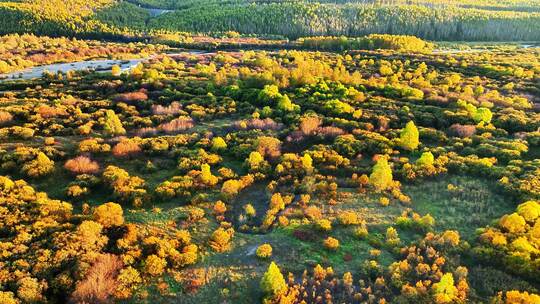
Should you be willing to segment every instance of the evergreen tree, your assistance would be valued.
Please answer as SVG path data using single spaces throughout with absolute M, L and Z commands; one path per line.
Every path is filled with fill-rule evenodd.
M 225 141 L 222 137 L 214 137 L 212 140 L 212 150 L 217 151 L 223 150 L 227 148 L 227 145 Z
M 269 297 L 274 297 L 279 295 L 283 293 L 287 289 L 287 285 L 283 276 L 278 266 L 272 261 L 267 271 L 264 275 L 260 283 L 261 288 L 265 294 Z
M 106 112 L 104 126 L 104 130 L 105 134 L 110 136 L 119 135 L 124 135 L 127 131 L 123 128 L 121 120 L 118 117 L 113 110 L 107 110 Z
M 420 143 L 419 138 L 419 134 L 418 130 L 413 121 L 409 121 L 406 125 L 404 129 L 401 131 L 399 143 L 402 148 L 411 151 L 416 150 Z
M 391 187 L 393 179 L 391 167 L 388 163 L 387 159 L 383 157 L 379 159 L 373 168 L 372 172 L 369 178 L 369 182 L 378 190 L 385 190 Z
M 422 153 L 421 157 L 416 161 L 416 165 L 424 167 L 427 166 L 432 166 L 434 162 L 434 157 L 432 153 L 428 151 L 429 152 L 426 152 Z

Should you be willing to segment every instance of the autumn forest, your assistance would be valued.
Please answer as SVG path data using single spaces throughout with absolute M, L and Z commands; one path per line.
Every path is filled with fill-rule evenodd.
M 433 303 L 540 304 L 540 2 L 533 0 L 177 0 L 0 0 L 0 304 L 219 303 L 242 304 Z

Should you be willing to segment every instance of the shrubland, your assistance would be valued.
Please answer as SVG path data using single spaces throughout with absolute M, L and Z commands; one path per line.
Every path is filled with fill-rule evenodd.
M 537 300 L 538 202 L 540 195 L 540 165 L 538 158 L 540 117 L 536 109 L 540 70 L 538 48 L 449 54 L 404 51 L 398 47 L 391 50 L 352 50 L 340 53 L 319 51 L 279 50 L 224 51 L 157 55 L 126 71 L 50 73 L 34 79 L 7 80 L 0 83 L 0 250 L 0 298 L 5 302 L 40 302 L 173 301 L 185 298 L 192 301 L 250 303 L 264 299 L 267 303 L 338 302 L 458 303 L 477 300 L 507 303 Z M 384 41 L 419 41 L 411 38 L 383 36 Z

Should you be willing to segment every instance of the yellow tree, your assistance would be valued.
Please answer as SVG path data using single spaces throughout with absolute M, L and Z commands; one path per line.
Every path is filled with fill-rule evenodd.
M 399 144 L 403 149 L 411 151 L 416 150 L 420 143 L 419 138 L 419 133 L 417 128 L 413 121 L 409 121 L 406 125 L 405 128 L 401 131 L 400 136 Z
M 265 274 L 264 274 L 260 283 L 260 286 L 266 296 L 271 297 L 275 297 L 280 295 L 284 293 L 287 289 L 287 285 L 283 276 L 278 266 L 272 261 L 268 269 Z
M 93 216 L 95 221 L 101 224 L 104 228 L 115 226 L 120 226 L 124 224 L 123 212 L 122 207 L 118 204 L 111 202 L 109 202 L 104 204 L 97 207 L 94 211 Z
M 372 172 L 369 178 L 370 184 L 374 186 L 378 190 L 382 191 L 387 189 L 391 187 L 393 179 L 392 171 L 390 166 L 386 158 L 381 157 L 377 162 L 373 168 Z
M 124 135 L 127 131 L 123 128 L 122 123 L 118 117 L 113 110 L 107 110 L 105 114 L 104 130 L 105 134 L 110 136 L 119 135 Z

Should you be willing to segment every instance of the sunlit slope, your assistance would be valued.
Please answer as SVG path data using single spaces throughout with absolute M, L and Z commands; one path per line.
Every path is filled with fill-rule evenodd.
M 78 34 L 95 34 L 112 33 L 113 29 L 109 26 L 95 19 L 94 16 L 95 12 L 113 4 L 116 1 L 110 0 L 93 0 L 89 1 L 81 0 L 28 0 L 24 1 L 8 1 L 0 2 L 0 34 L 29 32 L 56 36 Z

